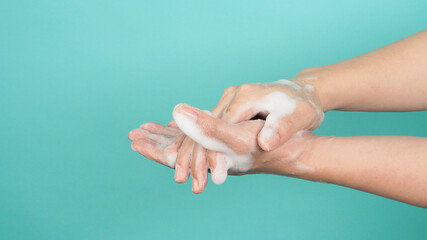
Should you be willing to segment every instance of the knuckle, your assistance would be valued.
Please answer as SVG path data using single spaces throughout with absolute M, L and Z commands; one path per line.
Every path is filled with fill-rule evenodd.
M 318 67 L 308 67 L 310 68 L 306 68 L 300 71 L 297 75 L 298 76 L 300 76 L 308 74 L 314 72 L 320 68 Z
M 235 112 L 234 107 L 232 104 L 230 105 L 226 108 L 224 112 L 227 114 L 231 114 L 231 113 Z
M 283 119 L 278 129 L 276 130 L 278 135 L 280 136 L 285 135 L 283 134 L 289 131 L 289 130 L 294 128 L 295 127 L 295 123 L 292 118 L 287 118 Z
M 211 137 L 213 137 L 217 135 L 218 131 L 217 125 L 219 125 L 215 122 L 213 122 L 211 123 L 206 125 L 205 132 L 205 134 Z
M 246 91 L 253 88 L 253 85 L 251 84 L 243 84 L 239 87 L 239 91 Z
M 224 96 L 227 96 L 233 93 L 237 88 L 236 86 L 230 86 L 226 88 L 223 93 Z
M 238 103 L 237 102 L 233 102 L 225 109 L 224 114 L 222 118 L 223 120 L 227 120 L 227 121 L 234 116 L 239 112 L 239 107 L 240 107 Z
M 198 118 L 198 123 L 201 128 L 203 133 L 206 135 L 211 136 L 215 136 L 218 130 L 218 126 L 219 124 L 216 118 L 200 118 L 199 120 Z

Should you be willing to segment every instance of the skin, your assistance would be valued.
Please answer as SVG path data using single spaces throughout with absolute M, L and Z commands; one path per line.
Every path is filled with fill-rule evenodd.
M 303 131 L 291 137 L 288 141 L 277 148 L 268 152 L 262 150 L 257 143 L 257 135 L 264 125 L 265 120 L 253 120 L 235 124 L 224 121 L 188 105 L 182 105 L 174 110 L 181 113 L 186 113 L 196 116 L 196 124 L 201 128 L 204 135 L 221 141 L 234 151 L 241 154 L 250 153 L 253 158 L 253 164 L 247 172 L 230 172 L 231 175 L 257 174 L 261 173 L 295 177 L 313 181 L 319 181 L 336 184 L 361 190 L 421 207 L 427 208 L 427 155 L 427 138 L 415 137 L 389 136 L 337 137 L 325 137 L 315 135 L 307 131 Z M 162 164 L 167 165 L 164 152 L 169 146 L 159 142 L 154 148 L 152 142 L 163 141 L 162 134 L 170 131 L 169 127 L 157 125 L 157 129 L 150 135 L 137 135 L 138 130 L 133 130 L 128 137 L 133 141 L 132 146 L 137 152 Z M 213 154 L 214 158 L 224 153 L 206 150 L 205 155 Z M 202 139 L 195 138 L 195 142 Z M 215 165 L 211 166 L 215 170 Z
M 206 150 L 197 143 L 192 140 L 193 139 L 186 137 L 176 140 L 176 144 L 181 146 L 178 152 L 176 161 L 175 172 L 175 181 L 178 183 L 183 183 L 188 180 L 191 171 L 193 181 L 193 193 L 201 193 L 205 188 L 207 184 L 207 174 L 206 170 L 208 165 L 208 160 L 206 154 Z M 227 108 L 227 103 L 231 101 L 232 93 L 232 88 L 228 88 L 228 90 L 225 90 L 218 105 L 210 111 L 217 116 Z M 170 127 L 177 128 L 176 122 L 172 121 L 168 125 Z
M 354 111 L 414 111 L 427 110 L 427 86 L 426 82 L 427 76 L 426 60 L 427 56 L 427 29 L 402 40 L 365 54 L 342 62 L 320 67 L 308 68 L 302 71 L 291 80 L 301 86 L 309 84 L 315 87 L 311 97 L 315 103 L 316 107 L 320 108 L 323 113 L 331 110 Z M 240 114 L 239 108 L 246 107 L 248 102 L 254 102 L 272 91 L 279 91 L 294 96 L 290 87 L 281 87 L 273 84 L 245 84 L 239 87 L 232 86 L 226 89 L 218 104 L 216 115 L 223 120 L 234 122 L 239 122 L 251 119 L 255 115 L 268 118 L 268 113 L 261 110 L 257 112 L 248 108 L 249 114 Z M 321 120 L 316 114 L 313 107 L 300 100 L 296 109 L 293 113 L 282 118 L 276 132 L 279 137 L 278 141 L 274 139 L 267 139 L 263 142 L 261 137 L 262 129 L 257 137 L 259 146 L 264 150 L 271 150 L 287 141 L 291 136 L 300 130 L 313 130 L 320 124 Z M 194 176 L 204 178 L 206 171 L 191 171 Z M 195 169 L 203 169 L 196 166 L 200 164 L 205 165 L 207 161 L 198 161 L 191 165 Z M 192 186 L 196 193 L 203 192 L 204 186 Z M 181 149 L 185 152 L 186 146 Z
M 305 79 L 295 82 L 304 90 L 299 90 L 294 87 L 275 83 L 246 84 L 239 87 L 232 86 L 227 88 L 224 92 L 217 106 L 211 112 L 222 119 L 232 123 L 236 123 L 251 119 L 257 115 L 266 119 L 268 124 L 269 119 L 268 117 L 269 113 L 262 109 L 256 109 L 253 103 L 272 92 L 277 91 L 284 93 L 293 98 L 298 98 L 296 110 L 292 114 L 281 119 L 276 130 L 281 132 L 279 137 L 281 142 L 288 140 L 294 134 L 301 129 L 314 130 L 319 126 L 323 119 L 323 112 L 317 95 L 303 88 L 309 82 Z M 186 136 L 178 153 L 175 172 L 175 182 L 182 183 L 188 179 L 190 171 L 192 176 L 194 193 L 201 193 L 207 185 L 207 176 L 206 167 L 215 165 L 213 158 L 206 155 L 205 150 L 197 143 Z M 259 146 L 263 149 L 270 149 L 270 139 L 263 137 L 262 131 L 257 135 L 258 143 L 262 140 L 263 144 Z M 244 104 L 245 109 L 239 108 L 244 111 L 238 111 L 240 101 L 250 104 Z M 171 127 L 178 127 L 173 120 L 169 125 Z M 245 95 L 252 96 L 250 99 L 242 97 Z
M 387 46 L 345 61 L 321 67 L 308 68 L 300 72 L 292 81 L 301 86 L 308 84 L 314 86 L 314 90 L 311 94 L 311 98 L 324 113 L 331 110 L 354 111 L 414 111 L 427 110 L 427 86 L 426 82 L 427 76 L 426 60 L 427 56 L 427 29 Z M 398 147 L 410 143 L 425 144 L 425 139 L 421 138 L 401 137 L 357 137 L 355 138 L 333 138 L 342 140 L 334 142 L 338 146 L 350 140 L 352 146 L 364 145 L 364 141 L 372 141 L 371 145 L 376 147 L 365 152 L 345 150 L 348 154 L 341 159 L 358 161 L 364 157 L 375 164 L 378 155 L 386 155 L 398 148 L 402 154 L 394 154 L 390 159 L 394 164 L 387 162 L 387 166 L 395 164 L 401 166 L 395 169 L 396 173 L 408 168 L 407 164 L 424 164 L 426 160 L 425 152 L 418 151 L 418 155 L 413 155 L 409 148 Z M 262 118 L 268 118 L 269 113 L 262 110 L 254 111 L 249 108 L 250 115 L 239 115 L 239 109 L 243 108 L 244 103 L 253 102 L 274 90 L 289 94 L 293 91 L 273 84 L 245 84 L 239 87 L 233 86 L 227 88 L 217 106 L 212 112 L 221 119 L 237 123 L 249 120 L 256 115 Z M 193 192 L 200 193 L 206 187 L 207 179 L 207 166 L 215 166 L 215 158 L 208 156 L 216 154 L 199 147 L 195 150 L 204 152 L 205 160 L 191 161 L 192 155 L 202 156 L 193 151 L 194 141 L 185 136 L 175 141 L 180 145 L 178 157 L 186 156 L 184 160 L 177 161 L 175 180 L 179 182 L 187 181 L 190 166 L 193 179 Z M 279 143 L 267 140 L 263 143 L 259 138 L 263 128 L 258 132 L 256 137 L 258 145 L 264 150 L 274 151 L 292 138 L 293 134 L 301 130 L 307 130 L 314 129 L 318 124 L 313 124 L 315 115 L 312 108 L 302 100 L 293 113 L 284 117 L 276 132 L 279 136 Z M 355 184 L 354 180 L 359 178 L 346 174 L 343 178 L 347 177 L 353 180 L 348 183 L 342 179 L 329 181 L 334 183 L 359 189 L 365 190 Z M 387 189 L 383 191 L 371 190 L 366 187 L 366 191 L 399 200 L 396 193 L 389 194 Z M 411 173 L 410 179 L 417 179 L 425 184 L 422 173 L 416 171 Z M 388 181 L 381 178 L 382 174 L 374 182 L 370 182 L 372 186 Z M 399 189 L 404 194 L 408 194 L 409 185 Z M 369 172 L 379 167 L 373 167 L 367 164 L 365 170 Z M 368 173 L 354 171 L 362 177 Z M 400 156 L 404 163 L 393 156 Z M 336 171 L 346 172 L 345 167 Z M 171 122 L 170 127 L 176 127 L 175 123 Z M 331 149 L 335 146 L 323 146 Z M 376 146 L 378 141 L 383 143 Z M 362 181 L 369 178 L 360 178 Z

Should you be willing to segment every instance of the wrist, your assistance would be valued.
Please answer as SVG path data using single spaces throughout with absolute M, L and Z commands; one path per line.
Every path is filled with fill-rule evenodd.
M 336 90 L 335 92 L 333 82 L 330 74 L 326 67 L 313 67 L 304 69 L 295 76 L 292 80 L 298 84 L 303 85 L 307 84 L 311 84 L 314 88 L 314 96 L 319 104 L 319 106 L 323 112 L 325 112 L 339 108 L 335 96 Z
M 296 172 L 295 177 L 307 180 L 314 181 L 325 181 L 323 174 L 324 166 L 328 164 L 326 163 L 327 159 L 324 159 L 324 151 L 328 149 L 327 146 L 333 137 L 320 136 L 308 133 L 305 139 L 305 146 L 304 151 L 298 159 L 294 165 L 296 169 L 294 171 Z
M 307 131 L 303 131 L 299 136 L 295 136 L 280 147 L 270 152 L 263 154 L 261 166 L 258 172 L 263 173 L 280 175 L 293 177 L 315 181 L 321 181 L 321 175 L 319 170 L 323 169 L 322 154 L 322 149 L 324 144 L 328 144 L 330 137 L 319 136 Z
M 330 165 L 327 158 L 325 153 L 330 150 L 330 145 L 335 137 L 321 136 L 310 134 L 312 135 L 310 139 L 307 143 L 306 150 L 304 154 L 300 159 L 301 164 L 308 167 L 312 169 L 312 171 L 301 172 L 297 177 L 303 179 L 314 181 L 328 182 L 328 179 L 325 173 Z

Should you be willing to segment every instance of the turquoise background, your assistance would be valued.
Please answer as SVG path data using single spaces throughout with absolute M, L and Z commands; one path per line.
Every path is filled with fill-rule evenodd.
M 144 122 L 153 121 L 165 124 L 171 120 L 171 112 L 176 103 L 188 103 L 204 109 L 213 108 L 225 87 L 250 82 L 268 82 L 294 76 L 303 68 L 328 64 L 344 60 L 388 44 L 424 29 L 427 22 L 427 1 L 138 1 L 36 1 L 0 0 L 0 7 L 0 147 L 0 239 L 256 239 L 427 239 L 427 210 L 362 192 L 333 185 L 269 175 L 230 177 L 225 184 L 218 186 L 209 182 L 207 190 L 200 195 L 192 194 L 190 182 L 181 185 L 174 183 L 172 171 L 145 158 L 130 149 L 127 133 Z M 365 135 L 398 135 L 427 136 L 427 112 L 401 113 L 360 113 L 330 112 L 317 134 L 342 136 Z

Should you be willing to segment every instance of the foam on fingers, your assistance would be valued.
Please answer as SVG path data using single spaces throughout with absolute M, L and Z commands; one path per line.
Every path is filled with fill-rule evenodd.
M 175 137 L 169 137 L 164 135 L 158 134 L 154 134 L 144 129 L 133 129 L 129 134 L 129 139 L 133 141 L 131 146 L 133 150 L 138 152 L 146 157 L 162 164 L 171 168 L 175 168 L 176 160 L 179 148 L 185 135 L 181 134 Z
M 171 127 L 167 127 L 157 123 L 153 122 L 149 122 L 141 125 L 140 128 L 148 131 L 152 133 L 165 135 L 170 137 L 174 137 L 180 134 L 181 132 L 179 129 Z
M 188 179 L 189 175 L 190 164 L 191 156 L 193 149 L 194 142 L 189 138 L 185 138 L 182 144 L 180 149 L 179 149 L 176 161 L 175 181 L 179 183 L 183 183 L 184 182 Z
M 197 194 L 203 192 L 206 186 L 208 181 L 207 174 L 207 162 L 205 161 L 206 157 L 206 149 L 204 149 L 201 145 L 195 144 L 193 151 L 193 156 L 191 164 L 191 172 L 193 181 L 192 182 L 192 188 L 193 192 Z
M 315 89 L 313 85 L 309 84 L 309 80 L 313 82 L 313 79 L 306 79 L 297 83 L 293 81 L 283 79 L 267 84 L 253 84 L 256 86 L 262 86 L 260 92 L 265 93 L 260 98 L 252 99 L 252 98 L 240 106 L 239 105 L 237 111 L 229 120 L 232 122 L 237 122 L 242 116 L 246 116 L 246 118 L 255 114 L 267 113 L 264 115 L 267 115 L 265 125 L 259 134 L 258 139 L 259 146 L 265 151 L 269 151 L 277 147 L 285 140 L 284 136 L 287 136 L 281 127 L 283 120 L 292 115 L 297 110 L 297 103 L 302 101 L 308 103 L 312 106 L 315 112 L 308 112 L 306 116 L 312 118 L 309 125 L 303 127 L 311 130 L 316 128 L 323 121 L 323 112 L 315 101 Z
M 197 113 L 194 113 L 188 108 L 181 104 L 174 108 L 173 115 L 174 119 L 179 128 L 188 136 L 192 139 L 200 144 L 204 147 L 210 150 L 224 152 L 231 150 L 224 143 L 214 138 L 209 137 L 205 135 L 200 127 L 197 122 Z
M 172 143 L 174 139 L 170 137 L 168 137 L 164 135 L 159 134 L 155 134 L 143 129 L 133 129 L 129 134 L 129 136 L 128 136 L 131 141 L 134 141 L 138 139 L 149 139 L 161 144 L 166 145 L 170 144 Z
M 227 161 L 226 156 L 222 153 L 217 153 L 216 156 L 216 163 L 215 168 L 211 168 L 211 176 L 213 183 L 217 184 L 221 184 L 224 183 L 227 177 L 228 173 Z
M 232 148 L 218 139 L 207 136 L 202 129 L 202 127 L 213 127 L 211 126 L 200 126 L 197 121 L 199 114 L 203 113 L 202 111 L 198 111 L 191 107 L 181 104 L 176 106 L 173 115 L 175 121 L 178 126 L 185 134 L 208 150 L 219 152 L 223 154 L 223 159 L 219 161 L 213 170 L 212 177 L 214 182 L 218 184 L 223 183 L 226 178 L 228 170 L 239 172 L 244 172 L 250 169 L 253 163 L 253 159 L 251 153 L 238 154 L 232 150 Z M 209 117 L 216 118 L 213 115 L 206 115 L 202 117 Z
M 170 167 L 165 158 L 164 151 L 163 147 L 156 143 L 148 139 L 139 139 L 135 141 L 134 141 L 131 146 L 132 150 L 133 150 L 141 154 L 146 157 L 164 165 Z

